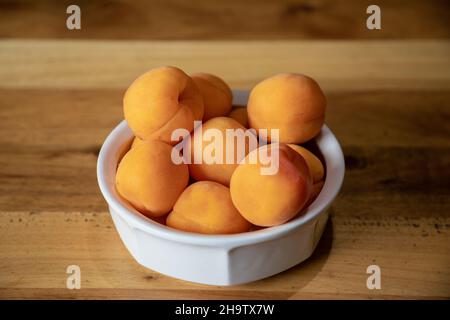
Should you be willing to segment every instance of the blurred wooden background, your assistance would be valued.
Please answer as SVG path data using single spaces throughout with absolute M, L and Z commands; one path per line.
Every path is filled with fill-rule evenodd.
M 449 38 L 450 32 L 449 26 L 450 16 L 450 2 L 445 0 L 386 0 L 373 2 L 369 0 L 256 0 L 244 1 L 238 0 L 192 1 L 172 0 L 132 1 L 118 0 L 114 1 L 100 0 L 96 1 L 82 0 L 78 1 L 20 0 L 1 0 L 0 5 L 0 37 L 11 38 L 52 38 L 85 39 L 198 40 L 253 39 L 385 39 Z M 70 32 L 65 27 L 65 20 L 60 16 L 70 4 L 78 4 L 82 9 L 83 28 L 76 32 Z M 382 31 L 369 31 L 366 27 L 366 8 L 373 3 L 382 7 Z
M 450 298 L 450 200 L 450 34 L 448 1 L 377 1 L 382 11 L 382 30 L 366 30 L 367 7 L 371 1 L 121 1 L 78 1 L 82 14 L 82 30 L 68 31 L 65 26 L 67 6 L 73 1 L 1 1 L 0 9 L 0 298 L 292 298 Z M 201 71 L 216 73 L 235 88 L 248 89 L 267 76 L 284 71 L 305 73 L 317 79 L 324 89 L 329 103 L 326 121 L 341 142 L 346 158 L 347 172 L 342 190 L 331 209 L 331 219 L 317 250 L 309 260 L 279 275 L 250 284 L 226 288 L 197 285 L 173 279 L 139 266 L 122 245 L 97 186 L 95 169 L 98 151 L 108 132 L 122 119 L 121 100 L 125 89 L 136 76 L 150 68 L 168 64 L 179 66 L 188 72 Z M 82 272 L 82 290 L 66 290 L 66 266 L 78 264 Z M 382 290 L 368 290 L 366 269 L 369 264 L 378 264 L 382 271 Z
M 232 0 L 200 1 L 165 0 L 109 1 L 104 0 L 94 1 L 83 0 L 79 1 L 27 1 L 1 0 L 0 5 L 0 37 L 11 38 L 56 38 L 79 39 L 109 39 L 176 40 L 269 39 L 390 39 L 449 38 L 450 2 L 445 0 L 396 0 L 392 1 L 348 0 L 252 0 L 248 1 Z M 70 4 L 78 4 L 82 9 L 83 28 L 77 32 L 71 32 L 65 28 L 65 20 L 60 16 Z M 372 4 L 378 4 L 382 9 L 383 31 L 372 32 L 366 29 L 366 8 Z

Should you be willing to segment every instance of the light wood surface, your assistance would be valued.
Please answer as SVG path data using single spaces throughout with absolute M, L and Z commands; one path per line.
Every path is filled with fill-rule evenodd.
M 269 298 L 292 299 L 327 298 L 448 298 L 450 294 L 450 200 L 450 42 L 442 40 L 367 41 L 126 41 L 8 40 L 2 39 L 0 47 L 0 298 Z M 248 89 L 268 75 L 284 71 L 303 72 L 316 78 L 323 86 L 328 99 L 327 122 L 342 144 L 346 159 L 347 170 L 342 190 L 331 209 L 331 219 L 317 250 L 309 260 L 281 274 L 250 284 L 231 287 L 202 286 L 170 278 L 139 266 L 130 256 L 119 239 L 97 185 L 95 169 L 98 150 L 109 131 L 122 119 L 121 100 L 124 91 L 132 79 L 149 68 L 165 64 L 177 65 L 188 72 L 199 71 L 213 72 L 227 80 L 235 88 Z M 80 265 L 82 274 L 82 290 L 66 290 L 66 267 L 72 264 Z M 380 265 L 382 273 L 382 290 L 366 289 L 366 267 L 372 264 Z
M 3 40 L 0 44 L 0 63 L 8 67 L 0 69 L 0 86 L 8 88 L 54 88 L 83 89 L 112 88 L 125 89 L 138 75 L 151 68 L 163 65 L 176 65 L 189 73 L 202 71 L 218 74 L 235 88 L 248 89 L 266 77 L 281 72 L 301 72 L 316 78 L 325 90 L 423 89 L 448 89 L 450 84 L 450 41 L 424 40 L 380 41 L 343 41 L 150 41 L 60 40 Z

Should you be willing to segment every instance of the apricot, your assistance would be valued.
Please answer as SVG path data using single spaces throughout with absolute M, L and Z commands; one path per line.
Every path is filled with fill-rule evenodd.
M 187 165 L 183 163 L 178 165 L 173 163 L 171 158 L 172 146 L 158 140 L 147 140 L 141 142 L 129 150 L 122 159 L 118 167 L 116 175 L 116 188 L 119 194 L 138 210 L 148 216 L 154 218 L 169 213 L 179 196 L 188 184 L 189 176 Z
M 312 178 L 307 164 L 303 157 L 285 144 L 271 144 L 262 146 L 250 152 L 234 172 L 231 179 L 230 188 L 231 196 L 233 203 L 243 217 L 255 225 L 268 227 L 282 224 L 296 216 L 305 205 L 310 197 L 312 189 Z M 262 174 L 261 168 L 265 166 L 258 153 L 256 161 L 251 161 L 251 158 L 256 156 L 254 153 L 264 152 L 274 159 L 273 152 L 278 150 L 278 169 L 274 175 Z
M 306 206 L 309 206 L 319 195 L 324 185 L 324 181 L 322 180 L 318 182 L 313 184 L 312 192 L 310 196 L 310 197 Z
M 251 91 L 248 103 L 248 118 L 250 127 L 257 129 L 268 129 L 267 140 L 270 141 L 277 140 L 278 142 L 287 143 L 299 144 L 309 140 L 319 133 L 324 122 L 326 103 L 326 99 L 321 89 L 315 80 L 303 75 L 288 73 L 282 73 L 269 78 L 257 84 Z M 271 129 L 279 129 L 279 139 L 272 139 Z
M 193 184 L 186 188 L 177 201 L 172 211 L 167 218 L 166 222 L 167 226 L 184 231 L 201 233 L 206 234 L 229 234 L 249 231 L 252 225 L 243 218 L 234 206 L 231 200 L 229 189 L 221 184 L 210 181 L 201 181 Z
M 290 147 L 301 155 L 305 160 L 308 165 L 309 168 L 312 176 L 313 182 L 314 183 L 316 183 L 323 179 L 324 175 L 324 168 L 321 161 L 319 160 L 320 159 L 307 149 L 303 147 L 298 145 L 288 144 L 289 148 Z
M 177 141 L 171 141 L 171 135 L 174 130 L 180 128 L 187 129 L 190 133 L 194 128 L 194 120 L 201 120 L 204 112 L 203 100 L 199 90 L 192 79 L 181 70 L 174 67 L 162 67 L 148 71 L 136 79 L 126 91 L 123 102 L 124 114 L 126 121 L 136 136 L 144 140 L 157 139 L 174 145 Z
M 206 121 L 214 117 L 224 116 L 228 115 L 232 107 L 232 92 L 228 85 L 220 78 L 211 74 L 202 73 L 191 74 L 191 77 L 199 89 L 203 98 L 204 106 L 204 110 L 203 121 Z
M 191 157 L 191 164 L 189 164 L 189 170 L 191 177 L 198 181 L 208 180 L 218 182 L 228 186 L 232 175 L 239 163 L 248 153 L 252 147 L 248 137 L 253 136 L 255 144 L 252 148 L 256 148 L 257 143 L 256 136 L 253 135 L 245 128 L 235 120 L 227 117 L 217 117 L 211 119 L 203 124 L 202 128 L 196 129 L 191 137 L 190 143 Z M 243 148 L 238 147 L 238 138 L 227 136 L 226 129 L 238 130 L 249 135 L 240 141 L 245 141 Z M 216 143 L 215 139 L 207 139 L 208 130 L 217 130 L 223 138 L 222 149 L 216 149 Z M 217 161 L 213 164 L 205 156 L 214 156 Z M 195 152 L 199 155 L 201 163 L 195 163 Z M 227 161 L 227 153 L 229 153 L 230 161 Z M 234 155 L 233 159 L 230 155 Z
M 133 148 L 143 142 L 145 141 L 137 137 L 133 137 L 135 138 L 133 139 L 131 144 L 130 149 Z
M 248 122 L 247 109 L 243 107 L 238 107 L 240 108 L 235 108 L 230 112 L 229 117 L 234 119 L 240 123 L 240 124 L 246 128 L 248 128 L 249 127 Z

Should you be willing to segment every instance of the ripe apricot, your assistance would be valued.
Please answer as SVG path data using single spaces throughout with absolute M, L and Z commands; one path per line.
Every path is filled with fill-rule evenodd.
M 309 206 L 319 195 L 324 185 L 324 181 L 322 180 L 318 182 L 313 184 L 312 193 L 311 192 L 310 198 L 306 206 Z
M 191 77 L 199 89 L 203 98 L 204 106 L 204 110 L 203 121 L 206 121 L 214 117 L 224 116 L 228 115 L 232 107 L 232 92 L 228 85 L 220 78 L 214 75 L 206 73 L 197 73 L 191 75 Z
M 190 133 L 194 128 L 194 120 L 201 120 L 204 112 L 203 100 L 199 90 L 192 79 L 181 70 L 174 67 L 161 67 L 149 71 L 140 76 L 133 82 L 125 93 L 123 102 L 124 114 L 129 126 L 136 136 L 144 140 L 157 139 L 174 145 L 178 141 L 171 141 L 171 135 L 174 130 L 180 128 L 187 129 Z
M 131 144 L 130 149 L 133 148 L 143 142 L 145 141 L 137 137 L 134 137 Z
M 312 179 L 306 161 L 296 152 L 285 144 L 270 144 L 251 151 L 234 172 L 231 179 L 230 187 L 232 202 L 245 219 L 258 226 L 273 226 L 283 224 L 295 216 L 304 206 L 310 197 L 312 186 Z M 278 151 L 278 169 L 276 173 L 271 175 L 263 175 L 261 169 L 264 165 L 259 155 L 255 164 L 250 159 L 256 155 L 253 153 L 265 152 L 272 157 L 274 151 Z
M 303 75 L 288 73 L 282 73 L 269 78 L 257 84 L 251 91 L 248 103 L 248 118 L 250 127 L 257 129 L 269 129 L 267 140 L 272 142 L 271 129 L 279 129 L 279 142 L 298 144 L 309 140 L 318 134 L 324 122 L 326 103 L 326 99 L 320 87 L 313 79 Z
M 186 188 L 177 201 L 172 211 L 167 218 L 166 222 L 167 226 L 184 231 L 201 233 L 206 234 L 229 234 L 249 231 L 251 224 L 243 218 L 234 206 L 231 200 L 229 189 L 221 184 L 210 181 L 201 181 L 193 184 Z
M 320 159 L 307 149 L 303 147 L 298 145 L 288 144 L 289 148 L 290 147 L 301 155 L 305 160 L 308 165 L 309 168 L 312 176 L 313 182 L 314 183 L 316 183 L 323 179 L 324 175 L 324 168 Z
M 234 119 L 240 123 L 240 124 L 246 128 L 248 128 L 249 127 L 248 122 L 247 109 L 243 107 L 238 107 L 240 108 L 235 108 L 230 112 L 229 117 Z
M 248 137 L 252 136 L 255 140 L 254 141 L 257 145 L 256 137 L 235 120 L 227 117 L 217 117 L 211 119 L 203 124 L 201 128 L 196 129 L 191 137 L 190 143 L 191 157 L 191 164 L 189 164 L 189 171 L 192 177 L 197 181 L 208 180 L 218 182 L 228 186 L 232 175 L 239 163 L 248 153 L 252 147 Z M 226 129 L 239 130 L 248 136 L 241 140 L 246 144 L 238 145 L 239 140 L 232 136 L 227 135 Z M 213 132 L 209 130 L 217 130 L 223 138 L 222 148 L 216 148 L 216 139 L 209 139 L 207 134 Z M 217 163 L 211 163 L 207 158 L 208 156 L 217 158 Z M 196 152 L 200 157 L 201 163 L 195 163 L 195 156 Z M 227 154 L 234 155 L 227 163 Z
M 187 165 L 183 163 L 178 165 L 173 163 L 171 158 L 172 146 L 158 140 L 147 140 L 141 142 L 129 150 L 122 159 L 118 167 L 116 175 L 116 188 L 119 194 L 133 205 L 139 211 L 150 217 L 156 217 L 161 216 L 169 212 L 172 208 L 179 196 L 188 184 L 189 176 Z

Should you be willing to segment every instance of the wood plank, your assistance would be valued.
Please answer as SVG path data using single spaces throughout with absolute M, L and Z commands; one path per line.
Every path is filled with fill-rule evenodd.
M 123 118 L 122 101 L 124 89 L 83 89 L 75 90 L 57 89 L 0 89 L 0 122 L 0 143 L 4 152 L 14 152 L 21 148 L 30 148 L 30 153 L 35 147 L 44 152 L 72 151 L 76 153 L 93 153 L 97 152 L 106 136 Z M 344 146 L 353 146 L 444 147 L 450 146 L 450 111 L 448 107 L 450 100 L 450 90 L 393 91 L 389 90 L 367 91 L 325 91 L 328 101 L 326 122 Z
M 335 204 L 339 211 L 352 213 L 356 210 L 363 214 L 402 216 L 403 212 L 416 217 L 432 215 L 437 217 L 447 216 L 450 211 L 448 196 L 450 189 L 450 149 L 420 149 L 385 147 L 377 148 L 360 148 L 344 147 L 347 163 L 347 171 L 343 187 Z M 46 210 L 89 211 L 105 210 L 106 205 L 98 189 L 95 170 L 96 164 L 96 155 L 91 152 L 70 151 L 66 150 L 53 157 L 44 151 L 38 152 L 29 152 L 22 150 L 13 153 L 0 152 L 0 210 L 30 210 L 37 211 Z
M 58 88 L 73 89 L 116 88 L 125 89 L 135 78 L 146 70 L 163 65 L 176 65 L 189 73 L 201 71 L 208 72 L 221 76 L 234 88 L 248 89 L 266 77 L 281 72 L 298 72 L 307 74 L 318 80 L 325 90 L 365 90 L 388 89 L 400 90 L 426 88 L 436 90 L 450 88 L 450 41 L 246 41 L 221 41 L 213 42 L 197 41 L 151 42 L 129 41 L 2 40 L 0 44 L 0 88 Z
M 67 6 L 74 3 L 69 1 L 37 1 L 0 1 L 0 37 L 17 38 L 116 39 L 289 39 L 366 39 L 381 38 L 385 39 L 418 38 L 448 38 L 450 34 L 448 23 L 450 18 L 448 1 L 442 0 L 423 1 L 419 0 L 404 1 L 400 0 L 393 1 L 381 0 L 375 3 L 380 6 L 382 14 L 382 30 L 371 31 L 366 28 L 366 8 L 374 2 L 367 0 L 338 0 L 306 1 L 302 0 L 280 1 L 276 0 L 262 1 L 253 0 L 249 1 L 227 0 L 185 2 L 180 0 L 127 1 L 123 0 L 115 1 L 102 0 L 98 1 L 77 1 L 82 13 L 82 29 L 70 32 L 65 26 Z
M 450 217 L 424 217 L 416 219 L 405 212 L 403 218 L 365 215 L 358 216 L 343 215 L 335 211 L 318 248 L 313 257 L 304 263 L 276 276 L 245 285 L 225 287 L 198 285 L 170 278 L 139 266 L 131 257 L 121 243 L 107 212 L 0 212 L 0 298 L 103 298 L 212 298 L 327 298 L 445 298 L 450 290 L 449 258 L 448 257 Z M 66 267 L 71 264 L 79 264 L 82 274 L 82 290 L 65 290 Z M 369 291 L 366 287 L 366 267 L 371 264 L 378 264 L 382 269 L 382 290 Z
M 439 216 L 449 213 L 450 205 L 446 200 L 450 187 L 450 140 L 449 109 L 450 91 L 427 91 L 415 92 L 384 91 L 350 92 L 338 91 L 328 93 L 329 104 L 327 122 L 343 145 L 347 166 L 347 172 L 343 188 L 336 205 L 342 212 L 352 212 L 356 209 L 368 214 L 400 214 L 404 210 L 416 217 L 427 211 Z M 96 90 L 2 89 L 0 93 L 0 123 L 0 210 L 60 211 L 62 206 L 68 211 L 105 211 L 105 205 L 97 186 L 95 169 L 98 151 L 105 137 L 122 118 L 121 103 L 122 90 L 108 89 Z

